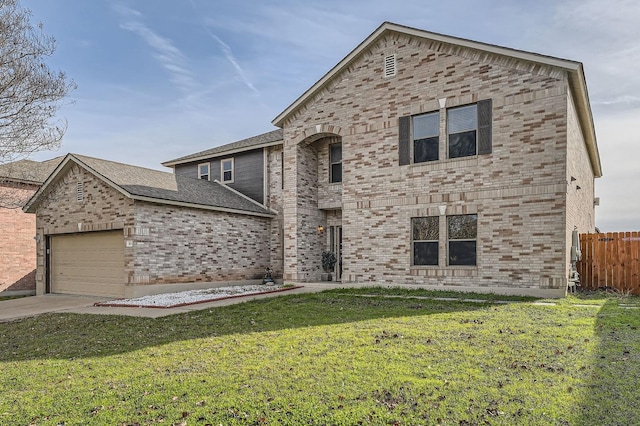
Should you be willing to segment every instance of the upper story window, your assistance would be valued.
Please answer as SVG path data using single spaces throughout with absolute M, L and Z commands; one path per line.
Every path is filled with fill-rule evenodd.
M 342 143 L 338 143 L 329 145 L 330 155 L 330 183 L 337 183 L 342 182 Z
M 415 163 L 439 160 L 439 136 L 440 116 L 439 112 L 433 112 L 412 117 L 413 121 L 413 162 Z
M 234 182 L 234 162 L 233 157 L 229 159 L 225 159 L 221 161 L 221 177 L 223 183 L 230 183 Z
M 477 108 L 477 104 L 460 107 L 447 110 L 448 138 L 448 154 L 449 158 L 456 158 L 477 155 L 477 129 L 478 125 Z
M 203 163 L 198 165 L 198 178 L 201 179 L 206 180 L 210 180 L 210 163 Z
M 439 160 L 442 154 L 449 158 L 457 158 L 469 156 L 488 154 L 492 153 L 492 99 L 480 101 L 474 104 L 451 108 L 446 110 L 446 136 L 446 155 L 440 144 L 440 123 L 442 110 L 430 113 L 413 116 L 404 116 L 399 118 L 399 165 L 405 165 Z

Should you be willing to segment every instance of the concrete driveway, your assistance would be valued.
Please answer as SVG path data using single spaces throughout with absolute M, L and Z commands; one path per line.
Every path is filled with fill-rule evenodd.
M 51 312 L 69 312 L 75 309 L 83 308 L 93 306 L 94 303 L 107 300 L 107 299 L 98 297 L 55 294 L 48 294 L 39 296 L 28 296 L 15 299 L 4 300 L 0 301 L 0 322 L 4 322 L 26 317 L 38 315 Z
M 0 322 L 4 322 L 51 312 L 62 313 L 72 313 L 118 315 L 122 315 L 154 318 L 197 310 L 207 309 L 239 303 L 257 299 L 276 297 L 283 295 L 318 292 L 329 289 L 343 287 L 338 283 L 304 283 L 303 287 L 280 293 L 268 293 L 195 304 L 177 307 L 164 308 L 117 307 L 93 306 L 97 302 L 103 302 L 114 299 L 102 297 L 69 295 L 61 294 L 49 294 L 37 296 L 32 296 L 0 301 Z

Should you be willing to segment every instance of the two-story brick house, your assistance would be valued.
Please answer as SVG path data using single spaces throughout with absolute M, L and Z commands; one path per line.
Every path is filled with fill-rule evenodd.
M 334 276 L 345 284 L 411 284 L 439 288 L 559 296 L 566 290 L 570 262 L 571 234 L 575 226 L 582 232 L 594 231 L 594 179 L 602 175 L 595 132 L 581 63 L 427 32 L 386 22 L 272 121 L 278 130 L 162 163 L 174 169 L 175 179 L 209 180 L 240 194 L 266 209 L 253 222 L 266 234 L 260 245 L 251 247 L 260 267 L 269 267 L 287 282 L 307 282 L 320 280 L 322 251 L 329 250 L 338 255 Z M 165 259 L 167 250 L 156 242 L 147 251 Z M 211 280 L 211 276 L 199 276 L 197 270 L 184 270 L 183 276 L 196 280 Z M 215 232 L 202 237 L 221 252 Z M 193 235 L 165 229 L 179 240 Z M 43 236 L 52 230 L 50 220 L 43 221 Z M 148 285 L 164 282 L 160 276 L 144 282 Z M 245 213 L 235 211 L 237 220 L 248 220 Z M 216 254 L 200 260 L 216 264 Z M 39 204 L 38 195 L 31 202 L 33 212 Z
M 581 63 L 426 32 L 386 22 L 272 122 L 284 130 L 284 175 L 285 279 L 297 281 L 317 280 L 319 252 L 334 240 L 340 249 L 342 282 L 402 283 L 553 295 L 565 294 L 570 261 L 571 233 L 575 226 L 582 232 L 594 231 L 594 179 L 602 173 L 583 69 Z M 329 230 L 329 236 L 317 233 L 318 224 Z

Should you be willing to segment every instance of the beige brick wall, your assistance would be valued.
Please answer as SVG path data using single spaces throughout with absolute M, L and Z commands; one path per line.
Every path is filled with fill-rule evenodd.
M 133 217 L 134 209 L 133 201 L 115 190 L 79 166 L 70 163 L 66 170 L 62 171 L 62 178 L 51 187 L 37 207 L 36 216 L 37 231 L 42 240 L 37 245 L 37 272 L 36 276 L 37 294 L 45 293 L 45 235 L 53 236 L 59 234 L 122 229 L 127 226 L 134 226 L 134 221 Z M 77 201 L 77 183 L 82 183 L 83 191 L 83 201 Z M 125 265 L 133 262 L 132 252 L 125 249 Z
M 122 229 L 125 241 L 125 263 L 126 285 L 135 287 L 168 284 L 244 281 L 261 279 L 270 263 L 269 218 L 265 218 L 136 201 L 125 196 L 80 167 L 72 165 L 37 208 L 37 229 L 43 240 L 38 245 L 37 293 L 42 294 L 45 290 L 44 236 L 57 234 Z M 79 181 L 83 184 L 84 196 L 82 201 L 78 201 L 76 195 L 76 185 Z M 154 293 L 150 290 L 135 290 L 127 294 L 141 294 Z
M 36 245 L 34 238 L 36 232 L 35 215 L 24 213 L 20 206 L 33 195 L 37 188 L 29 185 L 16 185 L 7 183 L 0 186 L 0 292 L 5 290 L 18 291 L 35 291 Z M 5 208 L 3 205 L 10 206 Z
M 566 228 L 567 237 L 566 244 L 566 253 L 567 277 L 569 273 L 572 240 L 570 235 L 576 226 L 579 233 L 595 232 L 595 208 L 594 204 L 595 192 L 595 181 L 589 158 L 587 154 L 584 137 L 580 128 L 577 115 L 572 97 L 569 95 L 567 105 L 567 122 L 568 136 L 567 141 L 568 149 L 566 173 L 567 191 Z
M 129 273 L 129 283 L 137 285 L 257 280 L 261 280 L 270 262 L 270 246 L 269 237 L 270 219 L 259 217 L 142 202 L 135 202 L 135 227 L 125 229 L 125 241 L 130 240 L 132 247 L 125 250 L 133 251 L 132 262 L 126 266 Z
M 270 265 L 274 278 L 280 279 L 283 277 L 284 255 L 284 217 L 283 194 L 283 147 L 280 145 L 267 148 L 267 188 L 268 192 L 267 197 L 267 207 L 277 212 L 277 216 L 271 220 L 269 227 L 271 248 L 270 259 Z
M 318 199 L 309 194 L 322 194 L 315 182 L 304 179 L 306 174 L 313 176 L 317 167 L 307 167 L 301 157 L 314 155 L 318 162 L 325 162 L 321 143 L 312 144 L 312 154 L 306 143 L 325 135 L 341 136 L 343 145 L 342 221 L 344 228 L 344 282 L 407 283 L 512 289 L 544 289 L 559 296 L 566 287 L 567 184 L 568 162 L 568 87 L 566 73 L 549 67 L 531 65 L 513 60 L 400 35 L 387 35 L 365 52 L 315 96 L 285 121 L 285 170 L 287 182 L 295 184 L 296 191 L 285 191 L 285 231 L 294 260 L 285 259 L 285 275 L 305 279 L 301 271 L 314 269 L 307 262 L 319 264 L 315 246 L 307 246 L 294 239 L 303 237 L 301 227 L 309 227 L 309 217 L 318 220 Z M 422 215 L 439 215 L 439 206 L 446 206 L 447 214 L 478 213 L 478 267 L 411 267 L 410 218 Z M 445 109 L 440 109 L 439 100 L 446 97 L 446 108 L 488 99 L 493 101 L 493 154 L 446 160 Z M 404 166 L 398 166 L 398 117 L 439 110 L 441 118 L 441 161 Z M 398 75 L 385 80 L 382 75 L 383 57 L 396 53 Z M 583 171 L 585 153 L 575 167 Z M 576 216 L 589 214 L 580 208 Z M 441 241 L 441 254 L 447 246 Z
M 319 263 L 324 247 L 324 236 L 317 233 L 317 228 L 320 224 L 326 227 L 325 214 L 317 208 L 318 202 L 318 157 L 315 147 L 309 144 L 293 145 L 285 146 L 285 191 L 284 208 L 285 242 L 285 270 L 284 279 L 298 281 L 314 281 L 319 279 L 320 275 Z

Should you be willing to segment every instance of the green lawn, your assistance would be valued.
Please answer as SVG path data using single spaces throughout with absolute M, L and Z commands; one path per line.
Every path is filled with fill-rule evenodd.
M 457 296 L 419 291 L 372 289 L 349 289 L 306 295 L 290 295 L 156 319 L 65 314 L 51 314 L 0 325 L 0 425 L 225 425 L 232 424 L 351 425 L 360 424 L 437 425 L 640 425 L 640 298 L 619 298 L 601 295 L 566 298 L 549 307 L 523 298 L 508 304 L 476 303 L 410 297 Z M 409 298 L 386 297 L 398 293 Z

